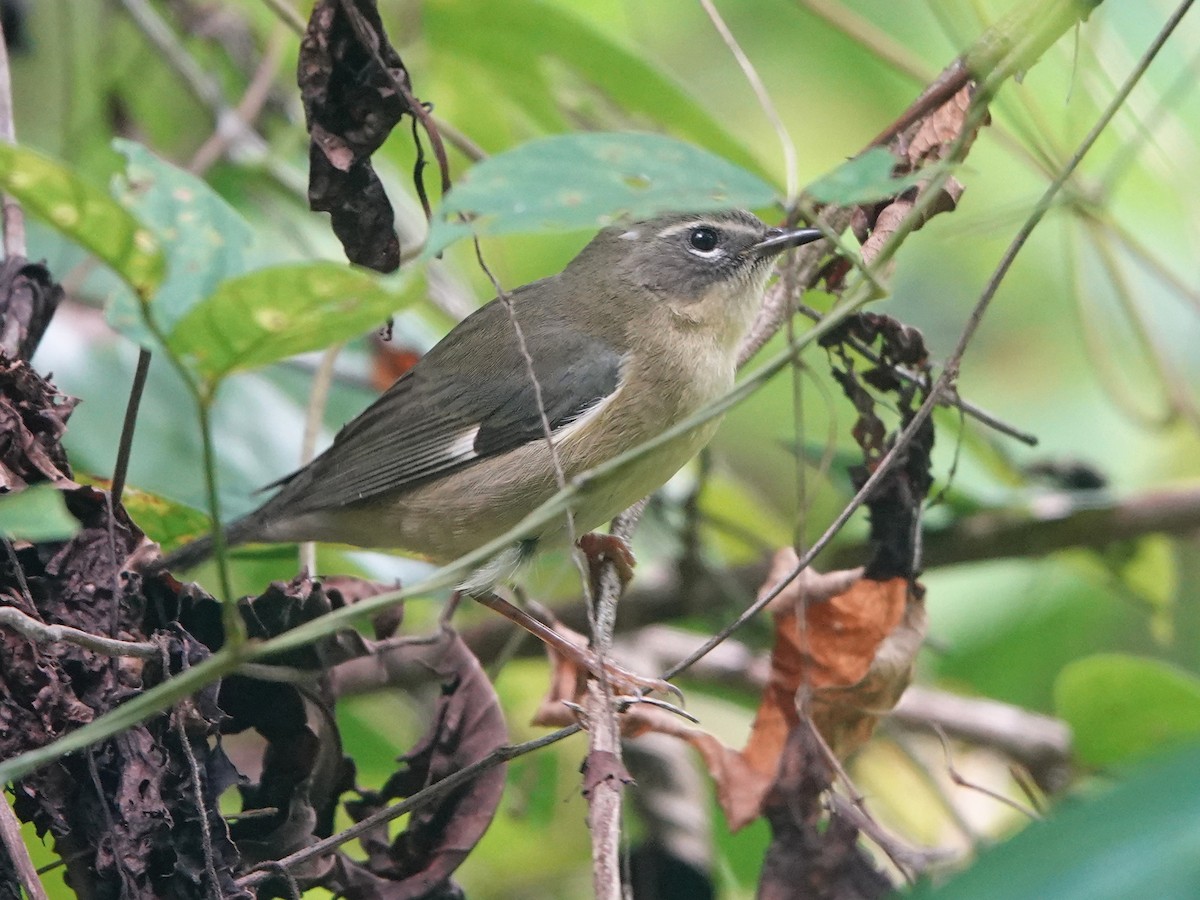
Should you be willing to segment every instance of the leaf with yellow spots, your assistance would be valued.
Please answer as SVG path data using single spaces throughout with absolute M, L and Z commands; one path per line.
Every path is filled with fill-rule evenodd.
M 383 324 L 392 313 L 422 296 L 422 281 L 410 277 L 399 290 L 384 285 L 380 278 L 361 270 L 328 261 L 270 267 L 222 282 L 213 293 L 196 306 L 170 331 L 166 342 L 204 378 L 213 383 L 233 371 L 260 367 L 300 353 L 316 350 L 359 335 Z
M 131 518 L 146 535 L 160 544 L 165 552 L 206 534 L 211 530 L 211 521 L 206 513 L 193 507 L 152 492 L 139 489 L 126 485 L 122 495 L 122 505 Z M 104 490 L 111 490 L 111 481 L 79 473 L 78 482 Z
M 157 239 L 138 220 L 100 188 L 82 179 L 64 165 L 21 146 L 0 144 L 0 187 L 15 197 L 29 210 L 62 234 L 82 246 L 110 267 L 140 296 L 149 299 L 164 277 L 165 261 Z
M 194 306 L 214 292 L 224 279 L 245 273 L 251 266 L 253 232 L 246 220 L 215 191 L 201 179 L 160 158 L 141 145 L 128 140 L 116 140 L 113 147 L 127 159 L 125 173 L 114 181 L 112 191 L 119 201 L 158 236 L 167 260 L 166 276 L 147 309 L 160 329 L 168 334 Z M 108 320 L 116 330 L 145 345 L 154 341 L 143 321 L 143 311 L 127 297 L 117 297 L 108 309 Z

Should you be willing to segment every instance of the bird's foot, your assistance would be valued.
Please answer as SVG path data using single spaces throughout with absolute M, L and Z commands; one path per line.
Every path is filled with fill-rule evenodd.
M 537 638 L 560 658 L 569 661 L 579 673 L 587 672 L 591 677 L 606 680 L 617 695 L 640 695 L 650 693 L 673 694 L 682 700 L 682 695 L 677 687 L 661 679 L 639 675 L 626 669 L 607 658 L 601 662 L 593 651 L 586 646 L 586 638 L 566 629 L 559 630 L 548 625 L 493 592 L 470 595 L 480 603 L 499 613 Z
M 614 535 L 596 532 L 589 532 L 578 539 L 577 544 L 588 560 L 593 582 L 597 580 L 599 569 L 606 562 L 612 562 L 623 587 L 632 580 L 636 559 L 630 546 L 623 538 Z

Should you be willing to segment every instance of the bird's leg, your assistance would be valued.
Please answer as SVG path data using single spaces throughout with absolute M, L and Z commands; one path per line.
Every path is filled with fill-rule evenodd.
M 522 628 L 593 676 L 606 678 L 618 693 L 654 692 L 679 694 L 678 688 L 660 679 L 640 676 L 623 668 L 606 659 L 602 665 L 593 652 L 575 643 L 523 610 L 491 591 L 470 595 L 477 601 L 500 614 Z
M 597 532 L 589 532 L 578 538 L 577 545 L 587 558 L 592 575 L 592 581 L 596 584 L 599 568 L 605 561 L 611 561 L 615 567 L 623 589 L 632 579 L 636 559 L 630 546 L 623 538 L 614 535 Z

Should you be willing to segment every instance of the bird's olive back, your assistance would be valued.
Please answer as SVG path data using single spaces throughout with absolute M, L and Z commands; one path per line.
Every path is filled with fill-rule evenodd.
M 710 213 L 669 215 L 609 228 L 599 233 L 568 267 L 570 273 L 584 275 L 590 279 L 617 278 L 678 302 L 703 299 L 717 284 L 748 281 L 756 277 L 769 262 L 752 249 L 764 239 L 769 229 L 756 217 L 747 211 L 733 210 Z

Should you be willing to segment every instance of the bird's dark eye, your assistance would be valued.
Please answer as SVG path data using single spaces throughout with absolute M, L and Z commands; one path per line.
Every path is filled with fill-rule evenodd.
M 704 226 L 699 226 L 691 229 L 688 235 L 688 241 L 691 247 L 698 251 L 707 253 L 715 249 L 719 241 L 719 235 L 715 228 Z

